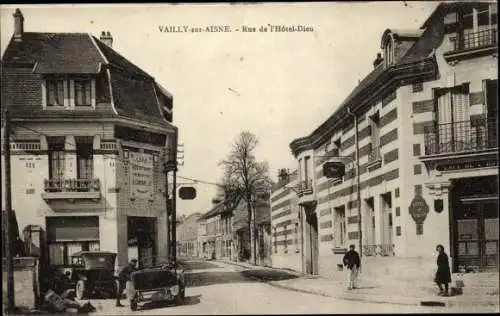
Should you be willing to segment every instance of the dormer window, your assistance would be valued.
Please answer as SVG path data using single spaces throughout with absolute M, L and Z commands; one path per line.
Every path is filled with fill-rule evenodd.
M 394 52 L 393 41 L 392 37 L 389 37 L 386 42 L 384 50 L 384 57 L 385 65 L 388 66 L 392 65 L 394 61 Z
M 96 80 L 90 77 L 74 76 L 76 77 L 46 77 L 42 82 L 42 105 L 44 109 L 60 109 L 85 108 L 94 109 L 96 105 Z
M 75 105 L 78 106 L 91 106 L 91 80 L 75 80 L 74 82 L 75 94 Z
M 46 101 L 47 106 L 64 106 L 64 80 L 56 79 L 47 80 L 46 86 L 47 88 L 47 97 Z

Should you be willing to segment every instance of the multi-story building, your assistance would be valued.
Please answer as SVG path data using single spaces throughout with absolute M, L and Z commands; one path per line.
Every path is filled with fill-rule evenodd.
M 178 222 L 176 231 L 177 237 L 177 255 L 180 256 L 190 257 L 194 257 L 198 256 L 198 221 L 202 214 L 200 213 L 195 213 L 187 216 L 183 218 Z
M 98 250 L 118 252 L 117 265 L 123 267 L 131 257 L 136 257 L 143 266 L 152 265 L 154 260 L 167 260 L 167 229 L 164 162 L 168 157 L 165 153 L 175 153 L 177 129 L 172 123 L 173 97 L 155 79 L 112 49 L 113 38 L 109 32 L 103 32 L 100 38 L 86 33 L 51 33 L 25 32 L 23 13 L 18 8 L 14 14 L 14 33 L 2 57 L 2 110 L 8 109 L 10 125 L 12 184 L 12 205 L 16 212 L 20 228 L 37 226 L 43 230 L 47 247 L 46 252 L 50 266 L 67 265 L 72 253 L 81 250 Z
M 214 198 L 212 201 L 212 208 L 206 213 L 199 217 L 198 222 L 200 232 L 199 237 L 198 246 L 200 247 L 199 256 L 209 259 L 230 259 L 232 255 L 232 217 L 230 216 L 231 212 L 224 200 L 220 198 Z
M 382 53 L 377 56 L 372 70 L 325 121 L 307 136 L 295 140 L 289 145 L 298 162 L 298 185 L 290 183 L 272 193 L 272 223 L 274 227 L 293 221 L 291 191 L 296 193 L 302 248 L 295 256 L 286 256 L 285 243 L 281 242 L 274 257 L 285 258 L 290 266 L 296 266 L 299 259 L 302 271 L 314 274 L 325 274 L 335 270 L 348 244 L 356 244 L 365 262 L 364 273 L 398 274 L 401 278 L 414 279 L 423 276 L 426 280 L 434 264 L 435 246 L 441 243 L 449 253 L 454 272 L 460 268 L 478 270 L 498 269 L 498 215 L 497 50 L 497 6 L 489 3 L 446 2 L 439 5 L 418 30 L 386 29 L 381 36 Z M 344 177 L 330 180 L 323 175 L 324 162 L 341 162 L 345 169 Z

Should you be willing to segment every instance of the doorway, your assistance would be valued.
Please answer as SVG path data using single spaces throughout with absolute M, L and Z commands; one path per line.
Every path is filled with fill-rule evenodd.
M 128 216 L 128 237 L 129 261 L 133 257 L 137 259 L 140 267 L 150 267 L 156 265 L 157 247 L 156 229 L 157 225 L 156 218 L 148 217 L 136 217 Z
M 462 266 L 467 271 L 498 271 L 499 263 L 499 237 L 498 194 L 497 179 L 494 177 L 484 177 L 480 178 L 470 178 L 456 181 L 455 188 L 453 191 L 453 206 L 452 211 L 453 221 L 452 248 L 455 258 L 454 269 L 458 269 Z
M 315 211 L 308 210 L 304 208 L 306 216 L 305 217 L 306 220 L 304 234 L 305 239 L 304 245 L 305 251 L 303 259 L 304 261 L 304 270 L 306 274 L 316 275 L 319 273 L 318 264 L 319 241 L 318 238 L 318 222 L 317 215 Z

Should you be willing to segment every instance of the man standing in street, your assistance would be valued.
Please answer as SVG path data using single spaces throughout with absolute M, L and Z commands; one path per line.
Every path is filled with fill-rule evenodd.
M 131 281 L 131 275 L 135 270 L 136 272 L 137 259 L 132 259 L 126 266 L 122 268 L 118 275 L 117 284 L 117 288 L 116 305 L 117 307 L 121 307 L 125 306 L 120 303 L 120 301 L 121 297 L 126 286 L 127 281 Z
M 349 251 L 344 255 L 343 259 L 343 263 L 347 270 L 346 276 L 347 280 L 346 281 L 346 286 L 348 290 L 355 289 L 358 287 L 357 283 L 358 273 L 361 263 L 359 254 L 355 250 L 355 245 L 351 244 L 349 247 Z

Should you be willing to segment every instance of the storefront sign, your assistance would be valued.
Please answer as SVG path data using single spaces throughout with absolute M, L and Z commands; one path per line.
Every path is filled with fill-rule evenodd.
M 426 217 L 429 212 L 429 207 L 425 200 L 421 195 L 417 195 L 412 201 L 409 208 L 409 212 L 413 219 L 417 224 L 422 224 L 424 221 Z
M 145 153 L 135 152 L 130 152 L 129 158 L 131 171 L 130 174 L 130 184 L 131 188 L 130 189 L 131 193 L 137 198 L 149 198 L 154 190 L 154 184 L 153 155 Z
M 473 161 L 467 162 L 453 163 L 449 163 L 440 165 L 435 168 L 439 171 L 448 171 L 453 170 L 468 169 L 483 168 L 490 167 L 494 167 L 498 165 L 498 161 L 496 160 L 484 160 L 482 161 Z

